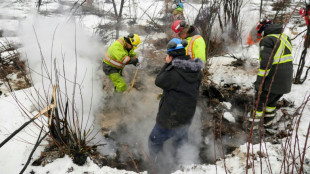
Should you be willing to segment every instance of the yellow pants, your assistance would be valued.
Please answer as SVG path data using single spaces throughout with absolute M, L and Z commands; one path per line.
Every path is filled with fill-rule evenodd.
M 110 78 L 114 85 L 117 92 L 122 92 L 126 91 L 127 87 L 126 83 L 124 79 L 121 75 L 120 73 L 112 73 L 107 76 Z

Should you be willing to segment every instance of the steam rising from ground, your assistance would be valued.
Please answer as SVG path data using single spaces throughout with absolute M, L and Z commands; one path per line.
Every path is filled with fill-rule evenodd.
M 92 125 L 94 112 L 98 110 L 99 107 L 103 106 L 103 102 L 104 94 L 102 88 L 102 81 L 103 71 L 99 69 L 101 62 L 101 54 L 103 47 L 96 39 L 89 36 L 84 32 L 82 25 L 64 17 L 51 17 L 34 15 L 21 22 L 19 30 L 19 35 L 22 41 L 23 47 L 21 51 L 22 57 L 29 65 L 30 72 L 35 89 L 38 89 L 42 98 L 37 100 L 43 100 L 40 107 L 41 109 L 47 106 L 51 99 L 53 85 L 58 85 L 60 90 L 57 95 L 62 95 L 57 103 L 62 102 L 63 108 L 66 102 L 65 95 L 69 100 L 69 106 L 71 109 L 74 101 L 74 109 L 80 120 L 84 119 L 83 124 L 86 130 Z M 86 119 L 89 119 L 87 124 Z M 35 102 L 39 105 L 38 101 Z
M 115 132 L 111 132 L 110 135 L 120 143 L 121 149 L 128 145 L 128 148 L 131 153 L 135 154 L 136 158 L 140 158 L 144 160 L 146 167 L 150 169 L 153 168 L 149 165 L 153 163 L 148 159 L 153 157 L 147 157 L 148 151 L 148 139 L 151 131 L 155 124 L 158 108 L 159 100 L 155 99 L 158 93 L 163 92 L 154 84 L 155 76 L 148 76 L 144 71 L 139 71 L 137 83 L 143 83 L 143 88 L 138 91 L 134 89 L 131 93 L 118 96 L 110 100 L 108 105 L 112 105 L 114 109 L 119 111 L 115 113 L 114 117 L 119 117 L 119 122 Z M 177 169 L 181 165 L 196 163 L 200 163 L 199 154 L 201 139 L 201 122 L 200 117 L 201 113 L 201 109 L 197 108 L 194 118 L 189 131 L 189 142 L 187 143 L 178 150 L 178 154 L 176 160 L 171 154 L 171 153 L 175 147 L 172 147 L 169 139 L 164 145 L 163 162 L 165 164 L 155 168 L 158 173 L 164 172 L 163 173 L 171 172 Z M 128 154 L 124 152 L 123 156 L 128 158 Z M 105 122 L 103 119 L 102 123 L 104 126 Z

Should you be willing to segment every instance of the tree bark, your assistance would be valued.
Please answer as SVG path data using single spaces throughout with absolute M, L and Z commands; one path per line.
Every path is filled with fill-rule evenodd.
M 119 31 L 122 19 L 122 13 L 125 0 L 121 0 L 120 9 L 119 13 L 117 12 L 115 0 L 112 0 L 114 11 L 117 18 L 117 21 L 115 29 L 116 29 L 116 38 L 114 39 L 118 39 L 119 37 Z
M 261 19 L 262 11 L 263 0 L 261 0 L 260 7 L 260 18 L 258 19 Z

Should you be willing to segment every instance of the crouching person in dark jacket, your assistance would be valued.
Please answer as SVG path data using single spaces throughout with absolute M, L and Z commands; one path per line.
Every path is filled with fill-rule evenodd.
M 201 59 L 192 59 L 186 52 L 185 48 L 187 44 L 186 40 L 181 41 L 180 39 L 174 38 L 167 44 L 167 53 L 166 62 L 157 76 L 155 81 L 155 85 L 163 89 L 163 94 L 159 104 L 159 108 L 156 120 L 156 123 L 149 137 L 149 147 L 150 157 L 154 160 L 153 162 L 158 162 L 157 158 L 159 153 L 162 152 L 164 143 L 170 138 L 172 141 L 173 149 L 175 150 L 187 141 L 188 137 L 187 136 L 189 127 L 194 116 L 201 82 L 202 74 L 201 69 L 203 69 L 204 65 Z

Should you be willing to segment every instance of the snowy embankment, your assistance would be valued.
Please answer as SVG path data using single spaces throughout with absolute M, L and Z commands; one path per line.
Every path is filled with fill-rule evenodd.
M 19 173 L 24 166 L 37 139 L 40 129 L 36 124 L 31 124 L 22 131 L 15 137 L 3 146 L 0 150 L 0 173 Z M 89 158 L 84 166 L 79 166 L 73 163 L 71 158 L 67 156 L 63 157 L 65 158 L 60 158 L 44 166 L 33 166 L 29 165 L 25 172 L 26 173 L 30 173 L 32 170 L 36 173 L 49 173 L 53 174 L 68 173 L 74 173 L 78 174 L 86 172 L 91 173 L 114 174 L 132 174 L 136 172 L 132 172 L 123 170 L 119 170 L 108 167 L 103 167 L 101 168 L 91 160 Z M 0 124 L 1 122 L 0 131 L 0 140 L 1 142 L 10 135 L 13 131 L 17 129 L 23 124 L 29 120 L 29 118 L 25 116 L 23 112 L 18 105 L 16 101 L 11 95 L 7 97 L 0 97 Z M 33 110 L 31 101 L 27 98 L 31 89 L 26 89 L 15 92 L 16 98 L 21 105 L 23 105 L 24 109 L 29 111 Z M 43 142 L 35 152 L 33 156 L 32 162 L 40 156 L 40 153 L 44 150 L 44 146 L 48 143 L 43 141 Z M 40 118 L 36 123 L 40 126 Z M 33 115 L 37 114 L 33 111 Z
M 100 62 L 95 54 L 103 50 L 92 44 L 89 37 L 81 30 L 81 26 L 74 27 L 66 17 L 55 15 L 56 17 L 40 15 L 33 11 L 35 6 L 36 0 L 31 0 L 27 1 L 17 2 L 5 1 L 0 3 L 0 29 L 6 37 L 2 37 L 0 41 L 4 44 L 13 42 L 22 43 L 23 47 L 19 50 L 24 60 L 28 59 L 28 63 L 34 72 L 40 72 L 43 74 L 41 67 L 41 59 L 40 50 L 46 59 L 48 66 L 54 63 L 50 62 L 51 50 L 53 55 L 59 59 L 54 62 L 62 67 L 61 62 L 66 62 L 65 70 L 68 78 L 74 77 L 74 57 L 78 59 L 79 72 L 82 79 L 76 79 L 81 82 L 80 91 L 86 96 L 84 102 L 84 107 L 90 105 L 91 92 L 96 92 L 96 100 L 93 96 L 92 101 L 100 104 L 103 97 L 101 80 L 95 80 L 100 74 L 104 73 L 100 70 L 94 75 L 98 67 L 97 61 Z M 26 89 L 17 91 L 13 93 L 9 93 L 8 87 L 4 82 L 0 81 L 1 90 L 0 103 L 0 143 L 22 125 L 38 113 L 37 100 L 33 98 L 36 93 L 33 88 Z M 41 125 L 46 123 L 46 116 L 40 116 L 35 122 L 30 124 L 0 149 L 0 173 L 19 173 L 25 165 L 30 154 L 37 140 L 40 130 Z M 51 163 L 41 166 L 36 167 L 31 165 L 34 160 L 38 159 L 48 142 L 44 140 L 33 155 L 29 166 L 24 173 L 31 173 L 32 171 L 36 173 L 82 173 L 86 172 L 93 173 L 104 173 L 108 174 L 113 173 L 135 173 L 135 172 L 113 169 L 109 167 L 98 167 L 93 161 L 88 159 L 84 166 L 78 166 L 73 163 L 71 158 L 67 156 L 58 159 Z M 38 76 L 32 74 L 33 81 L 36 87 L 40 92 L 47 87 L 51 87 L 45 75 L 45 86 L 41 84 L 43 80 Z M 61 7 L 58 2 L 54 2 L 42 7 L 42 11 L 51 12 L 57 10 Z M 76 35 L 77 41 L 77 55 L 75 56 L 74 39 Z M 45 107 L 46 102 L 42 102 L 40 108 Z M 0 56 L 5 56 L 8 52 L 3 52 Z M 15 80 L 18 77 L 14 76 L 9 78 Z M 35 33 L 38 37 L 38 44 L 36 41 Z M 55 31 L 57 37 L 52 37 Z M 91 82 L 96 81 L 96 86 Z M 83 105 L 78 105 L 80 110 Z M 48 72 L 54 72 L 50 68 Z M 91 113 L 86 109 L 87 114 Z M 54 47 L 51 46 L 54 42 Z M 51 66 L 46 67 L 51 68 Z

